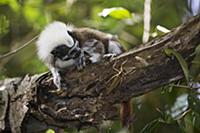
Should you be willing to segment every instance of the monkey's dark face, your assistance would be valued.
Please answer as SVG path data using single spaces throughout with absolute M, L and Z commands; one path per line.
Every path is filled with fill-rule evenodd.
M 62 60 L 64 56 L 65 57 L 67 55 L 70 49 L 70 48 L 63 44 L 61 45 L 60 45 L 54 48 L 51 52 L 52 55 L 53 53 L 53 56 Z
M 81 53 L 81 49 L 77 46 L 72 46 L 74 47 L 70 48 L 67 46 L 63 44 L 61 45 L 60 45 L 54 48 L 51 52 L 51 54 L 55 57 L 60 59 L 64 61 L 66 61 L 70 59 L 75 59 L 79 57 Z

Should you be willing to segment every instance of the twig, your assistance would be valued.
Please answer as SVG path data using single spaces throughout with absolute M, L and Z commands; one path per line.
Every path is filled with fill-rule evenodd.
M 151 15 L 151 0 L 145 0 L 144 7 L 144 26 L 143 39 L 142 38 L 143 42 L 144 43 L 148 42 L 149 38 L 150 27 Z
M 24 44 L 20 47 L 3 55 L 0 55 L 0 60 L 1 60 L 16 53 L 21 50 L 27 46 L 36 39 L 37 39 L 39 35 L 37 35 L 34 37 L 29 41 Z

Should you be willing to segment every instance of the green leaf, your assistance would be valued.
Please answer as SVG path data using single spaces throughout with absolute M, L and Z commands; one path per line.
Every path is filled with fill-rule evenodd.
M 192 65 L 190 71 L 191 75 L 194 80 L 196 79 L 200 72 L 200 45 L 198 45 L 195 50 L 195 56 L 192 62 Z
M 103 10 L 100 14 L 99 12 L 99 16 L 105 17 L 109 16 L 116 19 L 124 19 L 131 18 L 131 14 L 127 9 L 120 7 L 115 7 L 113 8 L 109 8 L 103 9 Z
M 152 121 L 147 124 L 146 125 L 140 132 L 141 133 L 149 133 L 153 132 L 153 130 L 157 127 L 160 122 L 163 122 L 161 118 L 157 118 L 159 119 L 156 119 Z
M 188 96 L 188 100 L 189 106 L 191 109 L 199 114 L 200 114 L 200 94 L 196 93 L 198 92 L 194 93 L 196 92 L 191 92 Z
M 45 133 L 54 133 L 56 132 L 52 129 L 48 129 Z
M 172 49 L 167 49 L 169 48 L 165 49 L 165 54 L 168 56 L 173 56 L 171 55 L 175 56 L 181 66 L 185 76 L 186 81 L 189 82 L 189 70 L 188 66 L 186 62 L 181 55 L 181 54 Z

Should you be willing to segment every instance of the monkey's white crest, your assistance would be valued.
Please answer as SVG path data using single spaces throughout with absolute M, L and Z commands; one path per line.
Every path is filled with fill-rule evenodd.
M 69 47 L 69 48 L 73 46 L 74 43 L 72 37 L 69 35 L 67 31 L 72 31 L 73 27 L 72 25 L 67 25 L 64 23 L 57 21 L 56 21 L 52 23 L 48 25 L 47 25 L 40 35 L 40 36 L 37 42 L 38 55 L 40 59 L 46 62 L 47 62 L 52 55 L 51 56 L 51 51 L 56 47 L 63 44 Z

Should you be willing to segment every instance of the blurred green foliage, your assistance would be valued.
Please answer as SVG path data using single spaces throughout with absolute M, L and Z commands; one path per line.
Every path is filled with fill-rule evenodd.
M 185 76 L 186 81 L 189 82 L 189 69 L 187 63 L 181 55 L 181 54 L 172 49 L 167 49 L 169 48 L 165 49 L 165 52 L 167 56 L 175 56 L 179 63 L 180 64 Z
M 6 16 L 2 16 L 4 15 L 0 16 L 0 39 L 2 37 L 7 33 L 8 33 L 9 22 L 6 18 Z
M 123 45 L 127 50 L 142 43 L 144 0 L 0 0 L 0 54 L 4 54 L 17 48 L 41 32 L 45 25 L 55 20 L 59 20 L 67 23 L 71 23 L 78 27 L 87 26 L 118 35 Z M 199 94 L 200 90 L 196 89 L 190 90 L 188 84 L 184 80 L 164 86 L 160 89 L 143 96 L 138 97 L 133 99 L 133 109 L 135 114 L 135 118 L 133 125 L 135 133 L 141 132 L 144 133 L 200 133 L 200 124 L 199 100 L 200 96 Z M 153 37 L 162 34 L 164 34 L 157 31 L 158 26 L 171 29 L 181 24 L 185 17 L 185 12 L 187 9 L 186 0 L 153 0 L 151 7 L 151 32 Z M 47 71 L 47 69 L 36 56 L 35 42 L 16 54 L 0 61 L 0 80 L 9 77 L 22 76 L 26 74 L 33 74 Z M 199 46 L 196 50 L 195 57 L 190 72 L 196 82 L 195 86 L 199 86 L 199 63 L 200 65 Z M 118 119 L 104 127 L 104 131 L 107 133 L 123 132 Z M 93 133 L 98 131 L 94 128 L 90 128 L 79 132 L 85 133 Z M 108 14 L 101 18 L 100 14 L 106 9 L 110 10 Z M 76 129 L 66 129 L 66 132 L 78 132 Z M 47 132 L 54 132 L 51 128 Z

